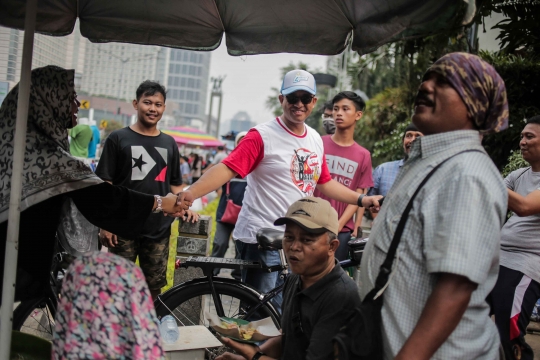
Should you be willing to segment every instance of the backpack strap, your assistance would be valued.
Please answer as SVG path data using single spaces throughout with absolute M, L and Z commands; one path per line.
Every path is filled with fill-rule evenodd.
M 380 290 L 384 288 L 388 281 L 399 243 L 411 210 L 415 199 L 417 195 L 429 179 L 444 163 L 462 153 L 477 151 L 483 153 L 482 151 L 474 149 L 470 149 L 459 152 L 452 156 L 444 160 L 432 169 L 429 173 L 423 180 L 414 193 L 408 203 L 399 222 L 395 232 L 385 260 L 380 267 L 380 270 L 375 282 L 376 297 L 380 296 Z

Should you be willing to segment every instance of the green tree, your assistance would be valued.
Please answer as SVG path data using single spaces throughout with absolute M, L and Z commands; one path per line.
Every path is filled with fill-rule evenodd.
M 397 159 L 403 156 L 401 144 L 401 138 L 404 130 L 411 120 L 414 99 L 424 74 L 431 64 L 443 55 L 449 52 L 470 50 L 470 45 L 467 40 L 467 29 L 457 29 L 442 34 L 385 45 L 373 53 L 362 56 L 358 61 L 350 64 L 348 68 L 348 74 L 352 77 L 353 88 L 358 88 L 366 92 L 370 99 L 367 103 L 365 114 L 355 132 L 355 140 L 363 146 L 371 150 L 373 164 L 377 165 L 383 162 Z
M 408 95 L 406 88 L 403 87 L 399 88 L 390 88 L 386 89 L 367 102 L 363 117 L 356 126 L 355 131 L 355 141 L 372 151 L 372 161 L 374 167 L 384 162 L 398 159 L 403 157 L 403 152 L 401 143 L 401 139 L 404 130 L 409 122 L 411 110 L 406 99 Z
M 540 62 L 532 57 L 525 58 L 520 55 L 505 54 L 501 53 L 497 54 L 484 52 L 480 52 L 480 56 L 485 60 L 494 66 L 505 82 L 509 107 L 509 125 L 508 129 L 500 133 L 487 136 L 484 139 L 483 144 L 497 166 L 501 169 L 510 161 L 515 161 L 515 158 L 509 159 L 509 156 L 519 149 L 519 144 L 520 134 L 525 124 L 526 119 L 536 115 L 540 114 L 540 105 L 538 101 L 538 97 L 540 93 Z
M 480 9 L 476 22 L 480 24 L 485 18 L 490 16 L 494 13 L 502 14 L 505 18 L 496 24 L 493 28 L 501 31 L 498 37 L 502 51 L 507 54 L 514 53 L 518 51 L 535 56 L 540 56 L 540 1 L 536 0 L 516 0 L 512 1 L 506 0 L 484 0 Z M 485 32 L 485 21 L 483 29 Z

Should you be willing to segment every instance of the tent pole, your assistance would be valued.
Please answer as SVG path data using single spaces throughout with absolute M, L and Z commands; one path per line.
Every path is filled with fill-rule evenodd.
M 21 75 L 19 86 L 13 160 L 13 170 L 11 180 L 10 203 L 9 208 L 7 237 L 4 270 L 0 319 L 0 360 L 9 360 L 10 356 L 12 320 L 17 264 L 21 193 L 22 193 L 22 174 L 24 159 L 31 80 L 31 70 L 36 16 L 37 0 L 26 0 L 26 7 L 24 41 L 22 56 Z

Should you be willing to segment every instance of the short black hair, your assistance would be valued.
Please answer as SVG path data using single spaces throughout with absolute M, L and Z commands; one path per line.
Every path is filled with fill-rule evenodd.
M 526 124 L 536 124 L 540 125 L 540 115 L 536 115 L 538 116 L 534 116 L 528 119 Z
M 402 139 L 402 143 L 405 137 L 408 131 L 412 131 L 419 132 L 418 128 L 412 123 L 410 123 L 405 129 L 403 133 Z
M 328 101 L 324 103 L 320 110 L 321 113 L 324 113 L 325 110 L 331 110 L 332 112 L 333 108 L 333 103 L 330 101 Z
M 366 105 L 365 104 L 364 100 L 359 95 L 354 92 L 350 91 L 344 91 L 339 93 L 333 98 L 332 103 L 333 104 L 334 104 L 344 99 L 347 99 L 352 101 L 355 105 L 355 107 L 357 111 L 364 111 Z
M 217 150 L 221 151 L 225 149 L 224 148 L 223 146 L 219 146 L 218 145 Z
M 163 95 L 164 101 L 165 103 L 166 99 L 166 91 L 165 87 L 157 82 L 148 80 L 146 80 L 140 84 L 136 91 L 136 98 L 138 102 L 142 96 L 145 95 L 151 96 L 157 94 L 155 93 L 160 93 Z

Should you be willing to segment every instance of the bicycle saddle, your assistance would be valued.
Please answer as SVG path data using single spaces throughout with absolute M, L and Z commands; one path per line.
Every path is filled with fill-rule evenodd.
M 284 231 L 271 228 L 261 228 L 257 233 L 256 238 L 258 243 L 260 247 L 266 250 L 277 250 L 282 249 L 282 240 L 284 235 Z
M 348 246 L 353 250 L 363 250 L 365 247 L 369 239 L 367 238 L 357 238 L 348 242 Z

